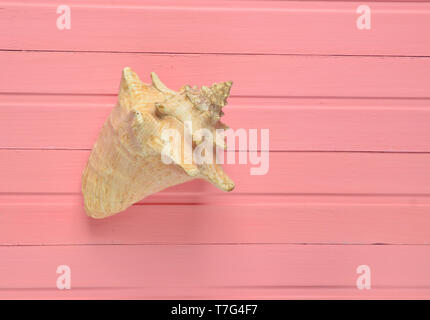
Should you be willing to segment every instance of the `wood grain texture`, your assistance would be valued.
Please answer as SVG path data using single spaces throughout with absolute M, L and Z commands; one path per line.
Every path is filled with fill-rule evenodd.
M 388 196 L 319 196 L 305 195 L 301 196 L 239 195 L 232 196 L 227 203 L 218 197 L 200 198 L 201 203 L 184 203 L 179 193 L 169 193 L 169 195 L 156 194 L 148 198 L 141 204 L 133 206 L 123 213 L 102 221 L 89 218 L 84 212 L 81 195 L 1 195 L 0 200 L 0 245 L 65 245 L 114 244 L 118 245 L 133 244 L 258 244 L 288 243 L 303 244 L 397 244 L 404 245 L 417 244 L 426 245 L 430 243 L 430 197 L 406 196 L 402 197 Z
M 234 80 L 231 96 L 272 96 L 295 97 L 365 97 L 430 98 L 430 59 L 414 57 L 351 57 L 343 56 L 235 55 L 197 54 L 191 55 L 173 54 L 87 53 L 57 52 L 0 52 L 0 62 L 2 69 L 0 76 L 0 93 L 46 93 L 57 94 L 61 93 L 82 94 L 117 94 L 122 69 L 127 66 L 131 67 L 140 77 L 142 81 L 148 83 L 150 71 L 155 71 L 167 86 L 175 90 L 180 88 L 185 83 L 192 85 L 210 85 L 215 82 Z M 17 72 L 17 65 L 23 72 Z
M 224 194 L 226 199 L 232 197 L 236 194 L 251 193 L 284 194 L 369 194 L 430 195 L 430 173 L 427 169 L 430 158 L 430 153 L 354 153 L 292 152 L 274 152 L 269 154 L 270 166 L 268 173 L 264 175 L 250 175 L 250 168 L 255 166 L 249 163 L 241 165 L 236 158 L 236 164 L 229 164 L 225 165 L 226 172 L 238 183 L 233 193 Z M 0 150 L 0 167 L 6 168 L 0 181 L 0 193 L 81 193 L 81 173 L 89 155 L 89 151 L 73 150 Z M 194 195 L 215 194 L 223 192 L 211 185 L 201 180 L 195 180 L 166 190 L 193 192 Z
M 112 297 L 133 298 L 251 298 L 326 297 L 372 298 L 388 296 L 392 298 L 428 298 L 430 291 L 429 261 L 428 257 L 430 248 L 426 246 L 327 246 L 265 245 L 175 245 L 75 246 L 44 246 L 0 247 L 0 284 L 0 298 L 17 297 L 26 298 L 38 297 L 73 298 L 96 298 L 101 292 L 110 290 Z M 373 269 L 372 290 L 358 290 L 355 285 L 357 277 L 356 268 L 364 263 Z M 72 290 L 56 290 L 56 267 L 63 264 L 70 265 Z
M 372 11 L 372 30 L 358 30 L 356 26 L 357 15 L 356 8 L 363 3 L 344 2 L 280 1 L 162 1 L 75 1 L 71 2 L 72 29 L 59 31 L 55 26 L 57 17 L 56 8 L 65 1 L 51 1 L 0 2 L 0 36 L 2 40 L 0 49 L 32 50 L 103 51 L 138 52 L 206 53 L 321 54 L 429 56 L 430 50 L 428 36 L 430 29 L 430 3 L 368 3 Z
M 233 128 L 258 129 L 259 135 L 262 129 L 270 129 L 270 151 L 372 151 L 395 152 L 430 152 L 430 100 L 421 99 L 308 99 L 251 97 L 251 98 L 232 97 L 224 110 L 225 114 L 223 120 Z M 63 149 L 91 149 L 101 127 L 117 101 L 117 96 L 105 96 L 10 94 L 0 96 L 0 148 Z M 261 143 L 256 147 L 261 151 Z M 237 143 L 236 150 L 240 149 Z

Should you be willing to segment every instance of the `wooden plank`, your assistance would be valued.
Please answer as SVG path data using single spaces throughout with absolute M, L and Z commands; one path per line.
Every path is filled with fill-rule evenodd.
M 23 93 L 117 94 L 122 69 L 127 66 L 132 67 L 141 77 L 142 81 L 149 82 L 149 72 L 156 71 L 166 84 L 173 89 L 179 89 L 183 84 L 199 85 L 228 80 L 234 80 L 232 96 L 333 97 L 365 97 L 430 98 L 430 59 L 424 58 L 396 57 L 309 56 L 273 55 L 207 55 L 135 54 L 52 52 L 23 52 L 0 52 L 0 62 L 2 69 L 0 76 L 0 93 Z
M 343 197 L 325 196 L 236 196 L 233 202 L 223 203 L 211 198 L 200 204 L 160 203 L 161 196 L 155 195 L 146 200 L 144 204 L 135 205 L 126 211 L 105 220 L 95 220 L 86 216 L 80 196 L 19 195 L 15 196 L 0 196 L 0 245 L 41 245 L 124 244 L 216 244 L 261 243 L 354 244 L 430 244 L 430 197 L 386 197 L 347 196 Z
M 430 3 L 370 3 L 372 24 L 370 30 L 359 30 L 355 24 L 359 16 L 357 9 L 362 3 L 345 2 L 279 1 L 176 1 L 125 1 L 75 1 L 69 4 L 71 9 L 71 30 L 59 30 L 55 25 L 60 14 L 56 14 L 57 7 L 66 3 L 59 1 L 40 1 L 0 2 L 0 49 L 15 50 L 58 50 L 194 53 L 252 53 L 275 54 L 408 55 L 428 56 L 430 52 L 428 35 L 430 31 Z
M 388 294 L 396 298 L 410 298 L 409 293 L 414 292 L 413 296 L 429 297 L 430 284 L 429 267 L 430 246 L 329 246 L 273 245 L 166 245 L 42 246 L 0 247 L 0 293 L 2 298 L 6 298 L 11 290 L 21 290 L 21 297 L 40 298 L 49 295 L 57 297 L 87 297 L 104 289 L 135 290 L 129 297 L 165 297 L 169 298 L 205 296 L 229 298 L 272 297 L 316 296 L 323 297 L 337 296 L 343 291 L 356 298 L 376 297 Z M 57 270 L 58 265 L 68 265 L 71 270 L 71 290 L 56 290 Z M 371 290 L 356 289 L 357 268 L 361 265 L 368 265 L 371 271 Z M 112 297 L 128 295 L 117 290 Z M 41 289 L 46 291 L 39 296 Z
M 236 187 L 232 194 L 226 193 L 223 198 L 234 197 L 235 194 L 263 193 L 268 194 L 393 194 L 424 195 L 430 194 L 430 173 L 428 169 L 430 153 L 391 153 L 295 152 L 273 152 L 262 155 L 269 158 L 269 169 L 266 175 L 251 175 L 251 168 L 257 168 L 261 165 L 252 165 L 247 159 L 247 164 L 239 164 L 237 153 L 235 163 L 225 165 L 226 170 L 236 182 Z M 0 167 L 3 168 L 0 183 L 0 193 L 80 193 L 81 173 L 89 155 L 89 151 L 73 150 L 0 150 Z M 223 192 L 200 179 L 176 187 L 168 191 L 192 192 L 192 195 L 204 195 L 210 196 Z
M 321 99 L 251 98 L 232 97 L 224 110 L 226 114 L 223 121 L 235 129 L 243 128 L 247 130 L 252 129 L 270 129 L 270 150 L 275 151 L 375 151 L 398 152 L 430 152 L 430 100 L 413 100 Z M 0 95 L 0 148 L 73 149 L 91 149 L 101 127 L 117 100 L 115 96 L 33 95 Z M 258 150 L 262 150 L 259 143 Z
M 389 299 L 398 300 L 428 300 L 430 297 L 430 291 L 425 288 L 388 288 L 368 290 L 361 290 L 346 288 L 328 288 L 302 287 L 296 288 L 274 287 L 247 287 L 245 291 L 242 287 L 206 288 L 169 288 L 168 292 L 164 289 L 152 288 L 145 288 L 75 288 L 71 290 L 45 289 L 14 289 L 0 290 L 0 299 L 36 300 L 45 299 L 55 300 L 60 299 L 110 300 L 115 299 L 151 299 L 174 300 L 180 299 L 193 300 L 209 300 L 213 299 L 220 300 L 233 300 L 237 299 L 248 300 L 259 300 L 270 299 L 274 300 L 297 299 L 303 300 L 316 299 L 323 300 L 327 299 L 336 300 L 385 300 Z

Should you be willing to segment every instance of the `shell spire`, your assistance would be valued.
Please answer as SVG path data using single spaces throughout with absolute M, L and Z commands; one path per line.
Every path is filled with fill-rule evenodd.
M 171 186 L 198 178 L 207 180 L 222 190 L 233 191 L 234 183 L 225 173 L 220 165 L 216 163 L 215 146 L 224 147 L 224 138 L 214 134 L 215 138 L 211 142 L 206 133 L 215 133 L 216 129 L 228 127 L 219 121 L 222 114 L 221 108 L 226 105 L 232 84 L 232 81 L 217 83 L 200 89 L 186 85 L 178 92 L 169 89 L 153 71 L 151 75 L 152 84 L 142 83 L 138 76 L 129 68 L 124 68 L 122 75 L 118 97 L 118 102 L 106 121 L 92 150 L 82 177 L 82 188 L 85 209 L 88 215 L 95 218 L 104 218 L 120 212 L 149 195 Z M 199 150 L 205 161 L 197 161 L 194 156 Z M 185 142 L 188 132 L 192 139 L 187 149 Z M 172 132 L 178 135 L 169 136 L 165 134 Z
M 230 93 L 230 90 L 232 86 L 232 81 L 228 81 L 226 82 L 217 83 L 213 84 L 210 88 L 205 87 L 207 86 L 202 86 L 202 91 L 204 95 L 208 98 L 211 103 L 218 106 L 223 107 L 227 104 L 227 99 Z

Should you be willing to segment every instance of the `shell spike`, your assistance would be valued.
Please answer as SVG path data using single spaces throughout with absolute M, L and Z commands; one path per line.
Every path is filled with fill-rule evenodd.
M 204 178 L 210 182 L 218 188 L 224 191 L 231 191 L 235 188 L 235 184 L 230 178 L 223 170 L 221 166 L 215 163 L 213 164 L 203 164 L 200 168 L 200 172 L 203 174 Z
M 160 80 L 158 76 L 155 72 L 151 72 L 151 76 L 152 84 L 155 88 L 161 92 L 175 95 L 178 93 L 170 89 Z
M 141 81 L 136 73 L 132 71 L 130 67 L 125 67 L 122 72 L 120 87 L 118 97 L 119 105 L 128 109 L 130 109 L 133 105 L 137 103 L 141 95 L 142 84 Z

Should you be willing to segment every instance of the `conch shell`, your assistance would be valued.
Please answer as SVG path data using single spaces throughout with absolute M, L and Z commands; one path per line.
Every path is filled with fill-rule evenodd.
M 205 179 L 224 191 L 231 191 L 234 187 L 234 183 L 225 173 L 220 165 L 216 163 L 215 151 L 212 156 L 214 161 L 201 161 L 197 164 L 194 159 L 186 161 L 187 153 L 182 142 L 186 139 L 187 124 L 191 124 L 190 135 L 192 139 L 190 145 L 193 151 L 205 142 L 205 136 L 194 134 L 200 129 L 209 130 L 215 138 L 211 146 L 212 150 L 218 147 L 225 148 L 224 136 L 215 133 L 217 129 L 229 129 L 219 120 L 223 113 L 221 108 L 225 106 L 232 85 L 231 81 L 214 84 L 210 87 L 197 88 L 186 85 L 176 92 L 166 87 L 155 73 L 151 73 L 152 85 L 142 83 L 138 76 L 129 68 L 124 68 L 122 76 L 117 104 L 106 121 L 93 148 L 82 176 L 82 187 L 85 209 L 88 215 L 94 218 L 104 218 L 120 212 L 149 195 L 169 187 L 198 178 Z M 180 143 L 176 140 L 166 139 L 162 133 L 170 128 L 180 133 Z M 164 156 L 171 160 L 170 165 L 162 160 Z

